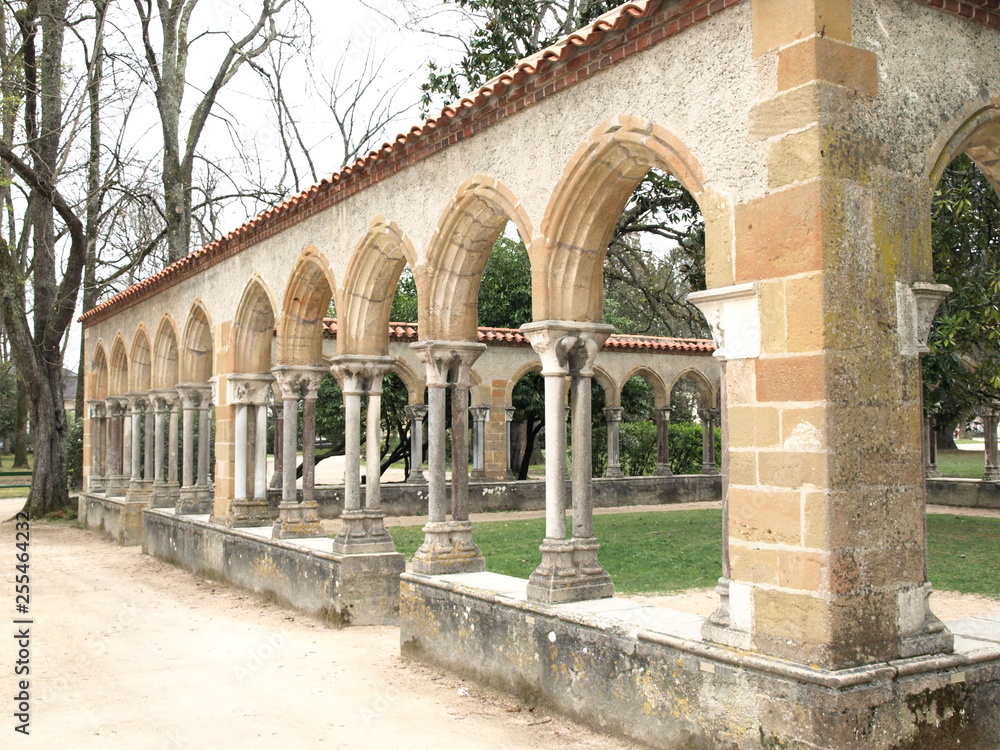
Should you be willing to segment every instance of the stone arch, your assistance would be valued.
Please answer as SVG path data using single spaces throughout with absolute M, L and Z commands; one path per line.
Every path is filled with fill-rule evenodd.
M 678 383 L 683 380 L 687 379 L 694 383 L 698 391 L 702 408 L 709 408 L 714 407 L 718 398 L 716 389 L 704 374 L 700 370 L 693 368 L 686 368 L 678 374 L 671 382 L 667 391 L 667 405 L 669 405 L 673 392 Z
M 944 172 L 954 159 L 964 153 L 968 154 L 996 189 L 1000 192 L 1000 103 L 992 102 L 984 106 L 971 108 L 965 113 L 961 123 L 952 130 L 932 151 L 929 162 L 928 185 L 930 198 Z
M 106 398 L 109 394 L 109 364 L 103 341 L 98 341 L 94 349 L 88 380 L 88 399 L 99 400 Z
M 705 177 L 699 162 L 681 141 L 665 129 L 641 117 L 619 115 L 603 123 L 577 151 L 570 160 L 551 197 L 542 222 L 541 233 L 545 238 L 544 256 L 533 270 L 533 315 L 536 320 L 551 319 L 598 322 L 603 319 L 603 262 L 617 221 L 633 192 L 650 169 L 659 168 L 671 173 L 691 194 L 706 217 L 706 238 L 708 252 L 712 252 L 712 243 L 708 236 L 714 229 L 703 203 Z
M 654 394 L 654 408 L 660 408 L 669 406 L 672 387 L 668 388 L 667 384 L 662 376 L 654 370 L 645 365 L 640 364 L 632 367 L 625 375 L 622 380 L 621 385 L 623 387 L 634 377 L 639 377 L 646 381 L 652 389 Z
M 259 276 L 255 275 L 247 284 L 237 310 L 232 331 L 233 361 L 234 373 L 268 373 L 271 368 L 272 359 L 271 352 L 275 325 L 274 304 L 269 290 Z
M 510 377 L 507 382 L 504 405 L 509 406 L 513 406 L 513 389 L 524 376 L 531 372 L 541 372 L 542 368 L 540 361 L 536 356 L 529 361 L 521 365 Z
M 207 383 L 213 374 L 213 329 L 207 309 L 201 300 L 196 300 L 191 306 L 184 329 L 180 359 L 180 380 L 186 383 Z
M 178 381 L 179 363 L 179 355 L 176 323 L 169 314 L 164 314 L 156 334 L 154 342 L 153 375 L 153 388 L 166 389 L 175 387 Z
M 424 393 L 426 386 L 425 379 L 420 375 L 413 368 L 400 358 L 396 359 L 394 372 L 407 388 L 409 405 L 424 403 Z
M 605 397 L 605 405 L 608 407 L 620 406 L 620 391 L 613 379 L 604 369 L 595 364 L 593 380 L 603 389 Z
M 119 330 L 111 347 L 109 375 L 109 395 L 124 395 L 129 389 L 129 364 L 124 337 Z
M 149 333 L 144 323 L 140 323 L 133 340 L 130 357 L 129 380 L 129 390 L 136 392 L 148 392 L 152 386 L 152 353 Z
M 368 232 L 355 248 L 345 274 L 340 299 L 343 304 L 338 306 L 338 354 L 384 355 L 388 353 L 388 325 L 393 298 L 398 280 L 407 264 L 413 269 L 418 289 L 418 299 L 424 297 L 420 292 L 421 277 L 416 273 L 416 252 L 411 242 L 398 226 L 380 215 L 372 221 Z
M 323 323 L 337 287 L 328 261 L 315 247 L 308 247 L 299 258 L 290 276 L 286 289 L 277 338 L 277 360 L 280 364 L 299 365 L 318 365 L 322 363 Z
M 494 245 L 509 221 L 514 223 L 522 239 L 530 249 L 534 231 L 526 210 L 510 190 L 502 183 L 486 175 L 475 175 L 463 184 L 445 210 L 431 239 L 423 274 L 427 279 L 427 291 L 420 322 L 426 339 L 475 341 L 477 337 L 479 288 L 487 262 Z

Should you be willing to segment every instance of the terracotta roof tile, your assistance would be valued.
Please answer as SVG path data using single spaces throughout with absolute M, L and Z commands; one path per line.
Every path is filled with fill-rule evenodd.
M 445 125 L 451 120 L 541 71 L 549 64 L 562 60 L 578 48 L 595 44 L 608 32 L 621 30 L 634 20 L 653 15 L 663 0 L 636 0 L 624 4 L 599 17 L 589 25 L 560 39 L 551 46 L 518 62 L 514 68 L 489 81 L 472 94 L 442 109 L 439 114 L 382 146 L 331 176 L 263 212 L 226 235 L 193 252 L 154 275 L 135 284 L 81 316 L 79 320 L 86 323 L 103 316 L 105 312 L 188 268 L 192 264 L 210 261 L 238 240 L 255 235 L 272 221 L 299 208 L 336 189 L 339 184 L 358 173 L 364 171 L 402 147 Z
M 656 351 L 666 353 L 711 354 L 716 350 L 713 341 L 702 339 L 625 335 L 613 334 L 606 343 L 604 348 L 614 350 Z M 486 327 L 479 327 L 477 340 L 491 346 L 531 346 L 519 329 Z M 414 342 L 418 340 L 418 325 L 414 323 L 389 322 L 389 340 L 396 342 Z M 323 318 L 324 336 L 328 338 L 336 338 L 338 327 L 337 319 Z

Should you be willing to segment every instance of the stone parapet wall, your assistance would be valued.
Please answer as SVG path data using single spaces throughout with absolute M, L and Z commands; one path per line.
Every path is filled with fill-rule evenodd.
M 980 508 L 1000 510 L 1000 483 L 986 482 L 976 479 L 964 479 L 942 478 L 940 479 L 928 479 L 926 483 L 928 504 L 968 508 Z
M 110 498 L 100 495 L 81 493 L 78 498 L 78 522 L 85 528 L 94 530 L 122 546 L 133 546 L 141 543 L 143 532 L 143 511 L 148 505 L 144 502 L 128 502 L 122 498 Z

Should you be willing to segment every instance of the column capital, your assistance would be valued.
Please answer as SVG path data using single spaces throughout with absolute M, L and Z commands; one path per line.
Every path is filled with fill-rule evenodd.
M 479 405 L 468 408 L 475 422 L 484 422 L 488 421 L 490 414 L 490 407 L 485 405 Z
M 237 374 L 228 375 L 229 400 L 230 404 L 241 404 L 258 406 L 267 404 L 267 395 L 274 378 L 271 374 Z
M 332 358 L 329 370 L 339 380 L 343 395 L 370 395 L 381 394 L 381 379 L 396 367 L 396 358 L 387 356 L 343 355 Z
M 87 402 L 89 411 L 88 413 L 90 419 L 99 419 L 105 417 L 106 405 L 104 400 L 92 399 Z
M 150 392 L 150 396 L 157 412 L 166 412 L 173 408 L 179 401 L 179 395 L 177 391 L 173 389 L 156 389 Z
M 542 361 L 543 369 L 541 375 L 546 376 L 572 375 L 579 377 L 592 377 L 594 361 L 598 352 L 615 329 L 612 325 L 594 323 L 567 321 L 545 320 L 522 325 L 520 329 Z
M 148 394 L 145 392 L 129 392 L 124 395 L 127 400 L 128 406 L 132 411 L 145 409 L 148 398 Z
M 513 422 L 516 410 L 516 407 L 510 406 L 505 407 L 505 422 Z
M 720 418 L 720 410 L 712 408 L 710 409 L 698 409 L 698 417 L 704 422 L 712 421 L 713 422 L 718 423 Z
M 425 340 L 409 344 L 416 357 L 425 365 L 427 386 L 437 388 L 457 385 L 467 387 L 470 383 L 472 366 L 486 349 L 486 345 L 477 342 Z
M 717 288 L 690 293 L 686 300 L 696 306 L 704 315 L 711 329 L 716 348 L 714 356 L 721 359 L 742 359 L 759 357 L 761 350 L 761 322 L 759 296 L 759 285 L 755 282 Z
M 406 406 L 404 410 L 408 419 L 413 420 L 422 420 L 428 415 L 428 406 L 425 404 L 415 404 Z
M 196 408 L 203 403 L 211 403 L 212 389 L 210 385 L 206 383 L 178 383 L 176 389 L 179 397 L 184 408 Z
M 271 372 L 275 378 L 282 400 L 315 399 L 322 379 L 329 371 L 326 367 L 315 366 L 280 365 L 272 368 Z
M 124 415 L 128 404 L 127 399 L 121 396 L 110 396 L 105 399 L 105 401 L 107 416 L 113 418 L 117 418 Z
M 658 407 L 654 409 L 654 413 L 657 421 L 662 421 L 669 422 L 671 415 L 672 410 L 671 407 Z M 719 410 L 715 410 L 716 412 Z
M 617 406 L 611 406 L 603 408 L 603 412 L 607 422 L 621 422 L 623 415 L 623 407 Z

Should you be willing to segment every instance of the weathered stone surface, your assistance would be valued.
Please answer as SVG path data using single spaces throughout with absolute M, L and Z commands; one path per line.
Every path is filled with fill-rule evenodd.
M 95 530 L 123 546 L 133 546 L 141 543 L 143 532 L 143 512 L 147 506 L 147 502 L 133 502 L 117 497 L 107 497 L 95 494 L 81 493 L 78 498 L 78 521 L 83 527 Z

